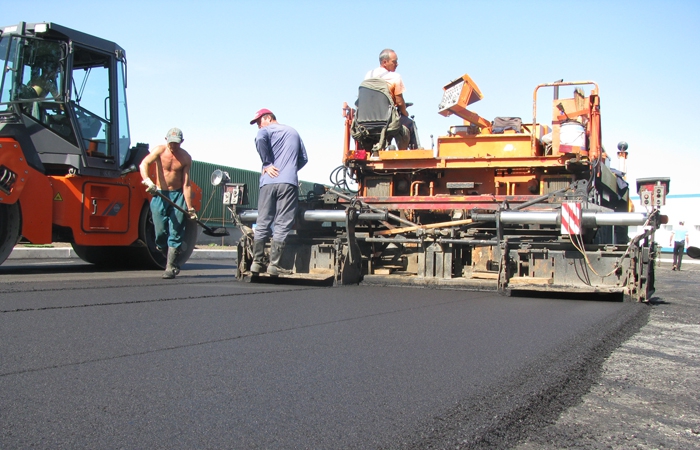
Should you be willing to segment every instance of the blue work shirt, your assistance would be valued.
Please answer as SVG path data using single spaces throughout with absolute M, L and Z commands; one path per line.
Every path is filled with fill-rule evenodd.
M 681 228 L 673 230 L 674 240 L 676 242 L 685 242 L 688 231 L 686 230 L 688 229 Z
M 296 130 L 289 126 L 277 123 L 273 123 L 259 130 L 255 139 L 255 144 L 264 168 L 273 164 L 279 171 L 279 176 L 273 178 L 266 174 L 261 174 L 260 187 L 269 184 L 278 184 L 285 183 L 298 186 L 298 178 L 297 173 L 309 160 L 302 140 Z

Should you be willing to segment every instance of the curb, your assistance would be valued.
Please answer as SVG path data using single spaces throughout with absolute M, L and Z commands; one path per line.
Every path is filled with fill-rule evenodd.
M 8 259 L 54 259 L 77 258 L 79 257 L 71 247 L 55 248 L 34 248 L 16 247 L 8 257 Z
M 73 249 L 69 247 L 59 248 L 38 248 L 16 247 L 8 257 L 8 259 L 79 259 L 77 255 Z M 223 250 L 195 249 L 189 259 L 215 259 L 235 259 L 237 255 L 236 250 Z
M 689 257 L 685 254 L 682 263 L 683 265 L 690 264 L 697 265 L 695 264 L 700 264 L 700 260 L 694 260 Z M 665 259 L 659 259 L 659 261 L 664 263 L 673 264 L 673 260 L 672 258 L 668 259 L 664 258 Z

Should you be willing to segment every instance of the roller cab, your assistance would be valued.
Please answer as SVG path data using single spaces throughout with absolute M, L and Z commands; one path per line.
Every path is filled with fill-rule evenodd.
M 149 151 L 146 144 L 131 145 L 126 95 L 127 79 L 126 52 L 115 43 L 52 23 L 22 23 L 0 28 L 0 58 L 5 69 L 0 78 L 0 218 L 5 225 L 0 227 L 0 264 L 7 257 L 16 243 L 48 244 L 54 242 L 70 242 L 80 256 L 88 262 L 117 266 L 165 267 L 165 257 L 155 250 L 152 222 L 148 205 L 151 197 L 144 192 L 137 166 Z M 188 227 L 189 253 L 194 247 L 197 231 L 194 225 Z M 199 189 L 195 187 L 197 207 L 202 199 Z

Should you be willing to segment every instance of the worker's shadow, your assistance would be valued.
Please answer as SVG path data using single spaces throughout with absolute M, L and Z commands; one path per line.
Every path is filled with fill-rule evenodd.
M 672 303 L 666 301 L 662 298 L 657 296 L 652 296 L 649 300 L 649 304 L 653 306 L 660 305 L 668 305 Z

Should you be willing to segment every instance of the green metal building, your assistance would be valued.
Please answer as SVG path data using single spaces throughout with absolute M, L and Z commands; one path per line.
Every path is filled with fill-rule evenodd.
M 202 208 L 199 214 L 202 221 L 213 226 L 223 226 L 232 225 L 230 214 L 223 206 L 223 186 L 211 186 L 211 174 L 218 169 L 227 173 L 232 183 L 246 183 L 248 204 L 242 206 L 247 209 L 257 209 L 259 189 L 260 172 L 247 170 L 205 162 L 193 161 L 190 174 L 191 178 L 202 190 Z M 311 192 L 316 183 L 300 181 L 300 197 L 306 196 L 307 192 Z

